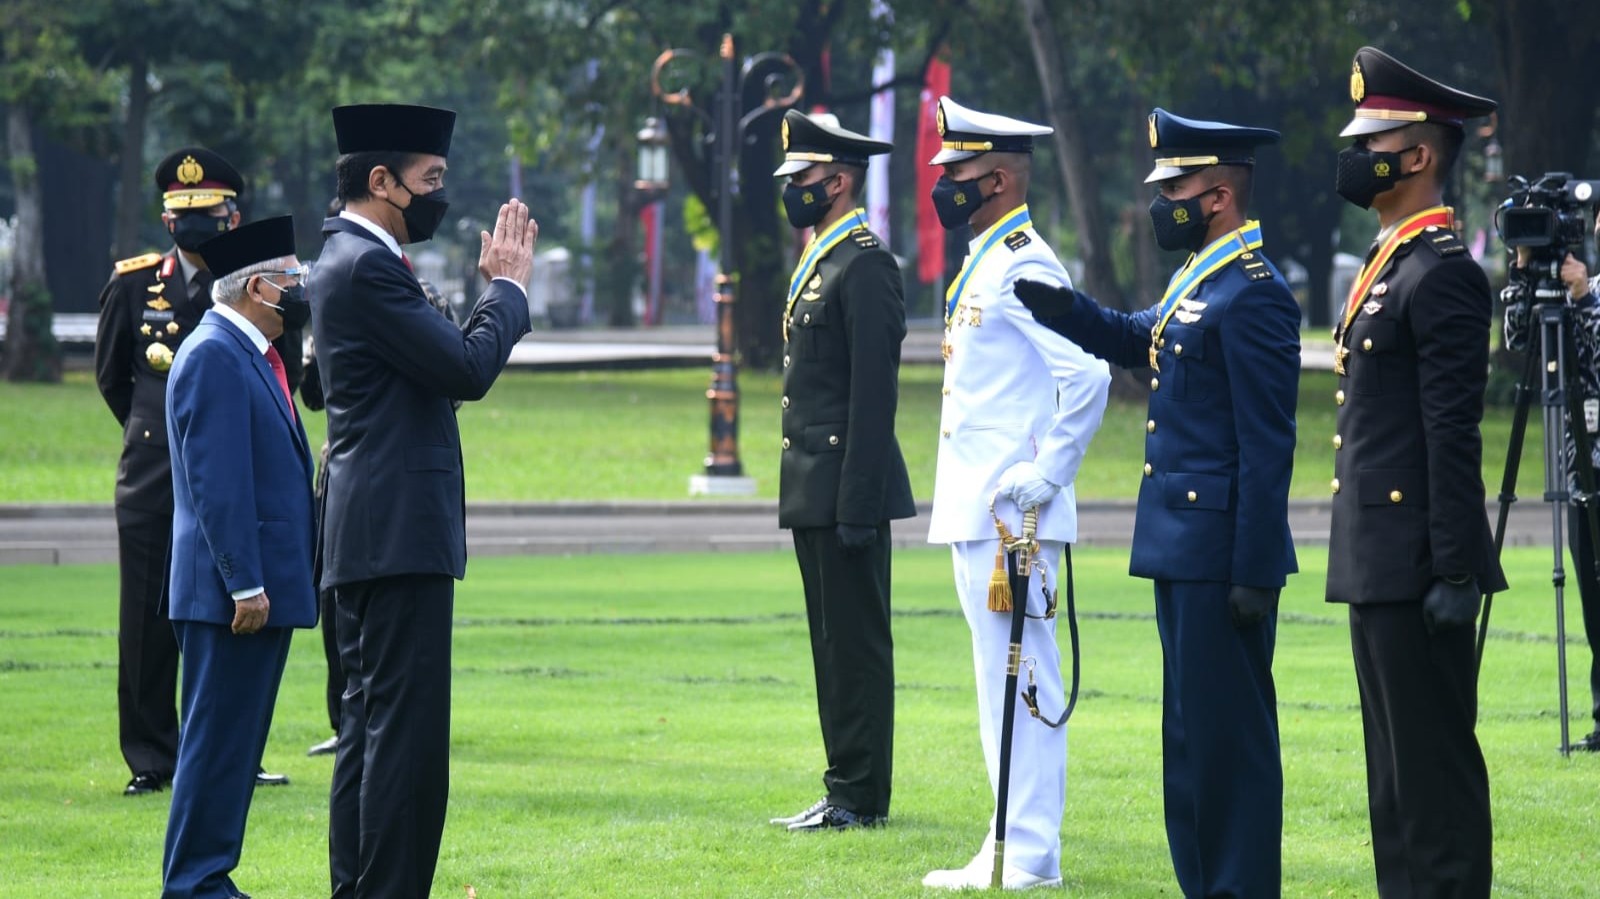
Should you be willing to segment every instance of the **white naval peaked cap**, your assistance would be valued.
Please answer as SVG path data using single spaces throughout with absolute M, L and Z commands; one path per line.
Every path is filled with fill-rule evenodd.
M 1032 153 L 1034 137 L 1053 134 L 1053 128 L 996 114 L 982 112 L 963 107 L 945 95 L 938 100 L 936 123 L 941 141 L 941 150 L 929 161 L 929 165 L 940 165 L 969 159 L 987 152 Z

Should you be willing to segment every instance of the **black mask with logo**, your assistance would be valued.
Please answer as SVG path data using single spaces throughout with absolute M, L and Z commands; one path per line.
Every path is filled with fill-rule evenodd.
M 1339 151 L 1336 176 L 1336 192 L 1347 201 L 1363 209 L 1369 209 L 1377 196 L 1391 189 L 1400 181 L 1415 173 L 1401 172 L 1402 154 L 1417 149 L 1417 145 L 1393 152 L 1371 150 L 1361 145 L 1353 145 Z
M 391 200 L 385 200 L 400 211 L 407 231 L 406 244 L 427 241 L 433 236 L 447 211 L 449 204 L 444 187 L 418 195 L 397 178 L 395 183 L 413 197 L 408 206 L 402 208 Z
M 782 199 L 787 219 L 794 228 L 799 229 L 813 227 L 822 220 L 837 198 L 829 198 L 824 187 L 833 178 L 828 178 L 811 184 L 799 185 L 791 183 L 785 186 L 782 195 Z
M 979 186 L 981 180 L 995 174 L 991 172 L 972 179 L 961 181 L 953 180 L 947 175 L 940 178 L 932 190 L 930 196 L 941 225 L 948 231 L 965 225 L 975 212 L 995 195 L 985 198 Z
M 1209 189 L 1186 199 L 1175 200 L 1162 195 L 1156 196 L 1149 208 L 1155 239 L 1161 249 L 1170 251 L 1182 250 L 1197 254 L 1205 245 L 1209 226 L 1212 216 L 1203 216 L 1201 209 L 1201 198 L 1217 190 L 1217 185 Z
M 198 252 L 200 246 L 208 240 L 230 230 L 231 216 L 216 217 L 203 212 L 186 212 L 177 214 L 172 231 L 174 242 L 180 249 L 192 253 Z

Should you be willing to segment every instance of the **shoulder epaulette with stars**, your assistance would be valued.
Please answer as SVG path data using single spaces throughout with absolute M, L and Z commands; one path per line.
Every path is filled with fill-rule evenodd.
M 853 235 L 854 241 L 861 247 L 865 249 L 870 249 L 879 246 L 879 241 L 874 235 L 866 231 L 860 231 Z
M 1238 261 L 1246 277 L 1252 281 L 1261 281 L 1273 278 L 1273 271 L 1257 253 L 1248 252 L 1240 255 Z
M 1005 245 L 1014 252 L 1031 243 L 1031 237 L 1023 230 L 1019 230 L 1007 236 L 1004 240 Z
M 121 260 L 115 263 L 114 270 L 117 275 L 121 275 L 151 267 L 159 263 L 163 257 L 158 253 L 148 253 L 143 255 Z
M 1454 229 L 1433 226 L 1425 230 L 1418 238 L 1441 256 L 1449 256 L 1464 252 L 1468 249 Z

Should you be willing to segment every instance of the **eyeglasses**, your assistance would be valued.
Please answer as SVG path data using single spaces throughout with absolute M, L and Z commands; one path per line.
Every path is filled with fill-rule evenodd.
M 303 264 L 292 269 L 270 271 L 262 274 L 282 275 L 295 279 L 295 283 L 287 286 L 293 286 L 304 284 L 308 278 L 311 270 L 309 264 Z

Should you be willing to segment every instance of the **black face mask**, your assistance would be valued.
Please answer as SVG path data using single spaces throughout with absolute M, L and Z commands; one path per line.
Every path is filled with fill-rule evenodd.
M 1185 250 L 1192 253 L 1199 252 L 1205 245 L 1211 216 L 1202 216 L 1200 199 L 1216 190 L 1215 186 L 1192 197 L 1180 200 L 1174 200 L 1162 195 L 1155 197 L 1149 208 L 1155 239 L 1162 250 Z
M 280 295 L 278 304 L 264 303 L 279 313 L 286 331 L 294 331 L 302 329 L 310 320 L 311 312 L 309 301 L 305 298 L 303 286 L 299 285 L 283 287 L 263 278 L 262 282 L 278 290 Z
M 403 208 L 385 198 L 391 205 L 400 210 L 407 232 L 407 243 L 423 242 L 431 239 L 446 213 L 449 204 L 443 187 L 427 193 L 419 194 L 414 193 L 396 178 L 397 185 L 406 190 L 413 197 L 411 203 Z
M 202 212 L 185 212 L 177 215 L 172 232 L 175 244 L 182 250 L 195 253 L 204 242 L 229 230 L 231 216 L 215 217 Z
M 782 199 L 787 219 L 794 228 L 801 229 L 815 226 L 826 214 L 836 199 L 827 196 L 825 186 L 834 178 L 828 178 L 820 181 L 802 186 L 791 183 L 785 186 L 782 195 Z
M 1416 145 L 1397 152 L 1373 151 L 1359 145 L 1353 145 L 1339 151 L 1336 178 L 1336 192 L 1347 201 L 1364 209 L 1370 208 L 1374 199 L 1414 173 L 1401 173 L 1402 154 L 1416 149 Z
M 994 195 L 984 198 L 979 185 L 983 179 L 995 174 L 991 173 L 963 181 L 955 181 L 947 175 L 940 178 L 931 192 L 931 198 L 941 225 L 947 230 L 952 230 L 966 224 L 972 215 Z

